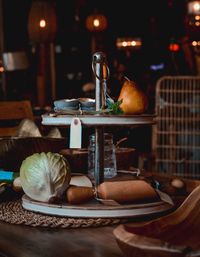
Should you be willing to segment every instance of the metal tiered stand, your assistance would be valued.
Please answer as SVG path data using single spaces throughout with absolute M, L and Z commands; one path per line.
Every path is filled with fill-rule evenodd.
M 107 93 L 107 80 L 109 76 L 109 71 L 106 60 L 105 54 L 101 52 L 97 52 L 93 55 L 92 66 L 95 77 L 96 89 L 95 93 L 96 109 L 96 114 L 79 114 L 74 116 L 81 120 L 81 125 L 87 127 L 95 127 L 95 138 L 96 142 L 95 147 L 95 182 L 96 186 L 104 181 L 104 128 L 107 126 L 125 126 L 130 127 L 147 125 L 151 125 L 155 124 L 155 116 L 146 114 L 140 115 L 119 115 L 103 114 L 99 111 L 105 108 Z M 170 204 L 161 201 L 143 204 L 129 204 L 112 206 L 108 206 L 98 202 L 91 203 L 79 205 L 70 205 L 66 203 L 61 205 L 57 205 L 41 203 L 36 203 L 25 197 L 23 200 L 23 204 L 24 208 L 35 211 L 40 211 L 44 213 L 55 215 L 79 217 L 129 217 L 142 216 L 166 211 L 172 207 Z M 61 126 L 70 126 L 74 115 L 55 113 L 42 115 L 42 125 Z

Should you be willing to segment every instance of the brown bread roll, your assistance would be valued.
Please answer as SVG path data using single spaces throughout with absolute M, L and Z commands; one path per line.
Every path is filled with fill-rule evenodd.
M 79 204 L 87 202 L 93 199 L 94 199 L 94 189 L 90 187 L 80 186 L 70 186 L 67 190 L 66 192 L 67 202 L 71 204 Z
M 131 181 L 115 181 L 109 182 L 107 181 L 100 184 L 97 188 L 98 197 L 105 200 L 113 200 L 118 202 L 119 203 L 126 203 L 137 202 L 142 201 L 142 202 L 159 199 L 159 196 L 151 185 L 144 181 L 138 180 L 135 180 Z

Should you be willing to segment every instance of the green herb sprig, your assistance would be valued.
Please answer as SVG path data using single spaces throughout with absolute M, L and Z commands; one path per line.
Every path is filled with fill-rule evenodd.
M 122 114 L 124 113 L 121 107 L 120 106 L 123 100 L 124 99 L 118 100 L 120 101 L 115 102 L 111 99 L 108 99 L 107 104 L 108 102 L 108 110 L 110 114 L 114 114 L 117 115 Z

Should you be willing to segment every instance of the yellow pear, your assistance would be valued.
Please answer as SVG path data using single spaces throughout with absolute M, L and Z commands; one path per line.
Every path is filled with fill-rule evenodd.
M 118 99 L 119 100 L 123 99 L 122 100 L 122 102 L 120 106 L 124 113 L 125 114 L 133 115 L 136 114 L 141 114 L 145 112 L 147 108 L 148 104 L 147 96 L 144 93 L 137 85 L 135 82 L 130 80 L 126 79 L 122 86 Z

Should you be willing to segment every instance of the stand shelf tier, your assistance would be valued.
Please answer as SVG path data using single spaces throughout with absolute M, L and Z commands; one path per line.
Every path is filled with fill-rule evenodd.
M 112 206 L 102 204 L 95 200 L 84 204 L 75 205 L 71 205 L 67 203 L 55 204 L 44 203 L 32 200 L 28 196 L 24 195 L 22 198 L 22 204 L 23 208 L 28 210 L 46 214 L 59 216 L 79 218 L 125 218 L 142 217 L 149 216 L 155 214 L 161 214 L 166 212 L 173 208 L 173 206 L 165 202 L 161 201 L 147 203 L 135 204 L 128 204 Z
M 106 126 L 133 126 L 148 125 L 152 125 L 156 123 L 155 119 L 155 115 L 144 114 L 140 115 L 74 115 L 68 115 L 64 114 L 50 113 L 51 114 L 46 114 L 42 115 L 42 123 L 43 125 L 60 126 L 70 126 L 72 119 L 76 117 L 80 119 L 82 125 L 87 126 L 91 126 L 96 127 L 101 126 L 105 127 Z

